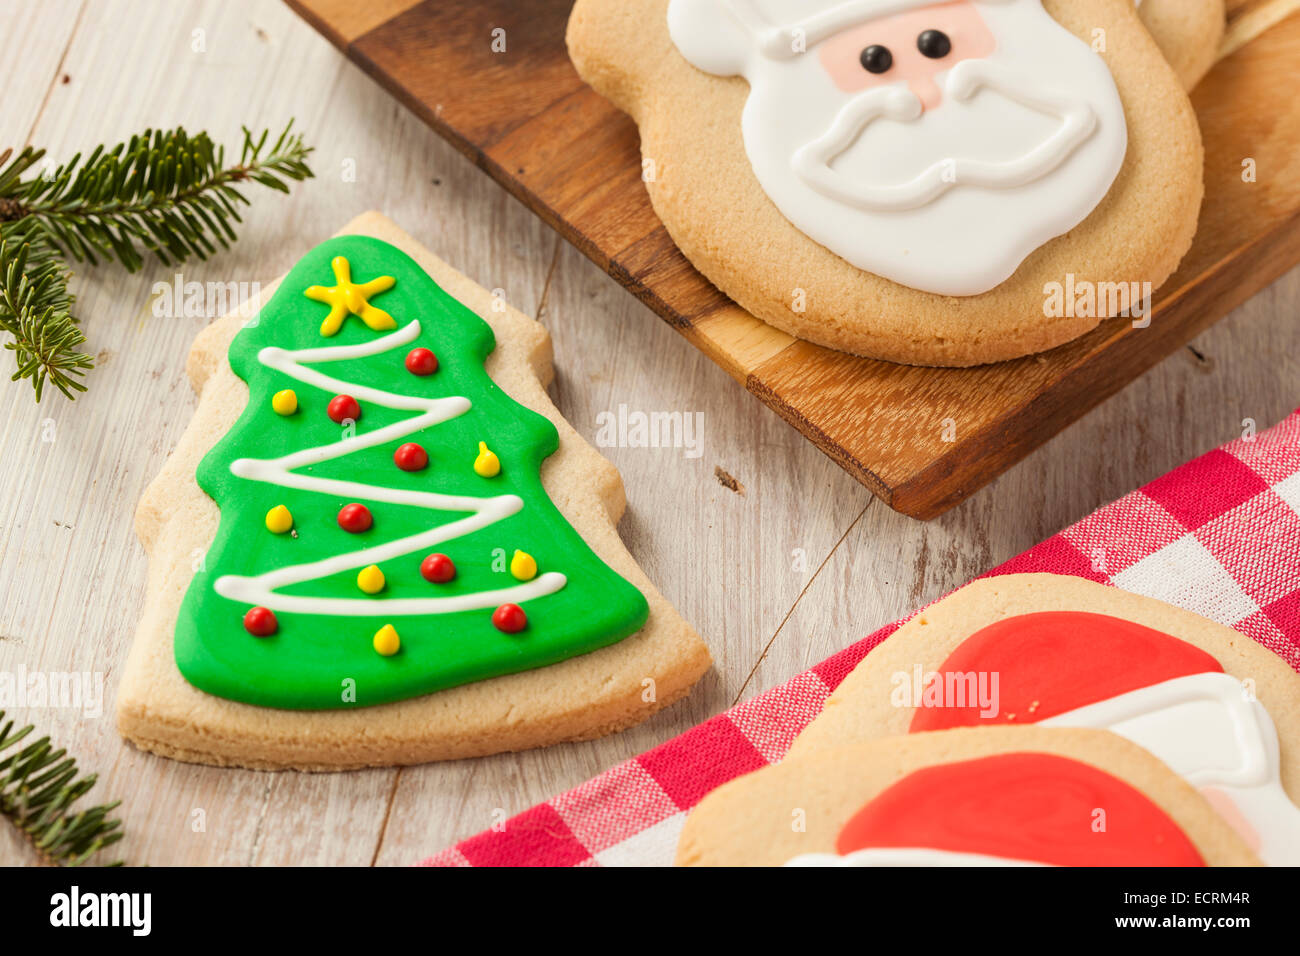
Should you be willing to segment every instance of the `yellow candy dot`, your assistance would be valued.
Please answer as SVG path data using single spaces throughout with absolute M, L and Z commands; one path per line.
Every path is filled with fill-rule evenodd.
M 377 594 L 385 588 L 385 576 L 379 567 L 373 564 L 362 569 L 357 576 L 358 587 L 367 594 Z
M 375 633 L 373 640 L 373 646 L 376 652 L 384 656 L 392 656 L 400 650 L 400 639 L 394 627 L 390 624 L 386 624 L 380 630 Z
M 536 560 L 530 554 L 516 549 L 510 563 L 510 571 L 513 577 L 521 581 L 527 581 L 533 579 L 538 571 Z
M 285 534 L 293 528 L 293 518 L 285 505 L 277 505 L 266 514 L 265 523 L 268 530 L 276 534 Z
M 479 475 L 486 478 L 494 477 L 499 474 L 501 469 L 500 462 L 496 454 L 489 450 L 485 442 L 480 441 L 478 454 L 473 465 L 474 471 Z
M 291 389 L 287 389 L 276 392 L 271 401 L 274 411 L 283 416 L 291 415 L 295 413 L 298 407 L 297 397 L 295 392 Z

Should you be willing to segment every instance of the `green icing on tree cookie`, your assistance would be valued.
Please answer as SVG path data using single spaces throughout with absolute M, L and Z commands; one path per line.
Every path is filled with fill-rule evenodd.
M 197 483 L 220 506 L 220 527 L 182 603 L 174 637 L 177 665 L 190 684 L 215 695 L 262 706 L 297 709 L 344 708 L 396 701 L 487 678 L 544 666 L 615 643 L 644 626 L 649 608 L 641 592 L 602 562 L 558 511 L 542 487 L 539 467 L 559 445 L 552 422 L 515 402 L 488 377 L 483 364 L 496 343 L 489 325 L 441 289 L 402 251 L 369 237 L 343 237 L 322 243 L 299 262 L 255 319 L 236 335 L 229 350 L 230 367 L 250 386 L 250 401 L 237 422 L 198 465 Z M 457 575 L 443 584 L 424 579 L 420 563 L 433 552 L 450 557 Z M 515 634 L 493 625 L 494 612 L 505 603 L 522 607 L 527 624 Z M 374 517 L 369 530 L 350 532 L 340 525 L 339 510 L 355 502 Z M 394 452 L 409 442 L 427 451 L 428 466 L 410 472 L 395 465 Z M 352 396 L 362 410 L 357 420 L 332 421 L 326 407 L 336 395 Z M 407 354 L 418 347 L 433 351 L 439 366 L 434 374 L 415 374 L 406 367 Z M 516 549 L 536 559 L 536 575 L 521 581 L 510 572 Z M 487 478 L 474 468 L 482 442 L 498 458 L 500 472 Z M 357 576 L 372 564 L 383 573 L 383 590 L 367 594 Z M 279 505 L 288 510 L 293 530 L 275 534 L 269 526 L 268 514 Z M 388 624 L 398 633 L 401 649 L 387 657 L 391 644 L 375 636 Z M 272 398 L 287 388 L 296 392 L 297 410 L 282 415 L 291 403 Z M 243 622 L 254 606 L 271 610 L 274 633 L 254 637 L 272 619 L 262 610 Z M 508 610 L 499 619 L 508 630 L 522 619 Z M 362 579 L 371 588 L 377 579 L 371 570 Z M 514 570 L 533 570 L 523 559 Z

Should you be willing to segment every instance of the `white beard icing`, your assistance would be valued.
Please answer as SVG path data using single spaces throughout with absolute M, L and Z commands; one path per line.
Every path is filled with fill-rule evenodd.
M 933 78 L 942 91 L 941 104 L 928 111 L 904 81 L 853 93 L 839 89 L 818 60 L 817 44 L 845 27 L 925 4 L 904 0 L 847 0 L 843 3 L 784 0 L 670 0 L 668 22 L 675 45 L 694 66 L 721 75 L 743 74 L 751 86 L 741 119 L 746 154 L 761 187 L 785 217 L 802 232 L 857 267 L 918 290 L 952 296 L 976 295 L 1001 285 L 1035 249 L 1084 221 L 1110 189 L 1127 150 L 1127 127 L 1117 89 L 1103 59 L 1043 11 L 1040 0 L 975 0 L 976 9 L 997 42 L 989 56 L 962 60 Z M 791 32 L 776 25 L 799 24 L 806 32 L 807 52 L 791 53 Z

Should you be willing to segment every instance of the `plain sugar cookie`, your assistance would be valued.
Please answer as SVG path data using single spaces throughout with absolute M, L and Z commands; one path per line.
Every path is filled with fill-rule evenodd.
M 1152 294 L 1176 268 L 1194 236 L 1203 187 L 1200 131 L 1182 85 L 1127 0 L 652 0 L 578 0 L 568 24 L 567 45 L 580 75 L 639 125 L 649 197 L 676 244 L 701 272 L 752 314 L 802 339 L 865 356 L 921 365 L 969 366 L 1043 351 L 1082 335 L 1109 316 L 1141 321 Z
M 614 528 L 626 506 L 619 473 L 566 423 L 544 392 L 551 375 L 550 341 L 544 328 L 444 264 L 385 219 L 371 212 L 310 252 L 260 299 L 251 318 L 232 313 L 202 332 L 191 351 L 188 371 L 201 399 L 193 420 L 138 507 L 137 530 L 150 558 L 146 604 L 118 694 L 120 733 L 143 749 L 187 761 L 258 768 L 340 769 L 461 758 L 600 736 L 634 724 L 685 695 L 711 662 L 699 637 L 662 597 L 623 546 Z
M 1225 0 L 1137 0 L 1140 17 L 1165 56 L 1188 90 L 1194 88 L 1214 64 L 1226 27 Z
M 918 735 L 961 727 L 1016 726 L 1089 727 L 1113 731 L 1148 749 L 1197 788 L 1266 863 L 1300 866 L 1300 677 L 1278 656 L 1239 632 L 1179 608 L 1079 578 L 1046 574 L 996 576 L 975 581 L 917 614 L 862 661 L 829 698 L 823 712 L 796 738 L 792 756 L 890 735 Z
M 689 815 L 678 842 L 676 864 L 699 866 L 1183 866 L 1252 865 L 1258 862 L 1238 836 L 1193 789 L 1143 749 L 1109 733 L 1092 730 L 1002 727 L 956 730 L 878 740 L 797 755 L 727 783 L 704 798 Z

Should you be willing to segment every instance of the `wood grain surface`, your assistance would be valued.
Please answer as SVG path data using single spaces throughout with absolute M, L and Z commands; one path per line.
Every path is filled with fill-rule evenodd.
M 288 269 L 304 251 L 364 209 L 381 208 L 445 260 L 543 322 L 554 336 L 557 374 L 553 397 L 575 427 L 594 443 L 600 414 L 619 409 L 704 413 L 702 454 L 688 458 L 684 449 L 605 448 L 624 476 L 630 506 L 620 529 L 637 560 L 710 644 L 716 664 L 689 699 L 634 730 L 602 740 L 476 761 L 336 775 L 273 774 L 189 766 L 138 753 L 119 740 L 111 719 L 116 683 L 141 607 L 146 561 L 131 527 L 135 503 L 180 436 L 196 404 L 182 370 L 193 337 L 215 316 L 157 317 L 151 289 L 177 272 L 151 262 L 134 277 L 109 267 L 78 268 L 74 286 L 97 367 L 76 404 L 52 395 L 37 407 L 26 384 L 0 383 L 0 672 L 88 672 L 104 681 L 103 715 L 46 707 L 9 707 L 12 717 L 36 724 L 101 777 L 92 797 L 121 800 L 128 836 L 119 851 L 131 863 L 404 865 L 491 825 L 495 812 L 516 813 L 684 730 L 742 698 L 772 687 L 872 630 L 1031 546 L 1068 523 L 1209 448 L 1280 419 L 1300 403 L 1300 270 L 1285 276 L 943 517 L 921 524 L 884 507 L 853 480 L 393 99 L 281 3 L 265 0 L 9 0 L 0 5 L 0 53 L 9 67 L 0 146 L 36 143 L 60 158 L 151 125 L 184 124 L 236 144 L 241 124 L 278 126 L 293 115 L 315 145 L 316 178 L 286 197 L 259 194 L 232 251 L 180 269 L 186 281 L 268 281 Z M 0 825 L 0 863 L 31 863 L 35 857 L 8 827 Z M 1277 129 L 1260 117 L 1258 137 Z
M 1277 78 L 1300 74 L 1300 17 L 1281 22 L 1298 0 L 1254 0 L 1234 5 L 1233 56 L 1200 84 L 1195 99 L 1207 142 L 1207 192 L 1198 240 L 1179 271 L 1157 294 L 1150 328 L 1136 328 L 1127 320 L 1112 320 L 1085 337 L 1041 356 L 966 370 L 923 369 L 863 359 L 802 342 L 759 321 L 721 294 L 684 259 L 654 214 L 644 187 L 638 136 L 634 123 L 584 85 L 569 62 L 562 38 L 572 0 L 435 0 L 397 4 L 402 10 L 364 32 L 332 25 L 356 19 L 342 0 L 287 0 L 397 97 L 888 505 L 911 516 L 928 519 L 950 508 L 1300 261 L 1300 179 L 1287 173 L 1300 145 L 1300 104 Z M 1242 161 L 1249 156 L 1260 171 L 1257 181 L 1242 182 Z

